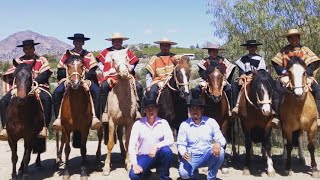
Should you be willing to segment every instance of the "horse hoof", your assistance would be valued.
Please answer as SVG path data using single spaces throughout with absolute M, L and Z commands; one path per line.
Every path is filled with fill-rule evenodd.
M 247 176 L 251 174 L 250 173 L 249 169 L 245 169 L 244 171 L 243 169 L 243 175 Z
M 312 174 L 312 178 L 320 178 L 320 172 L 318 171 L 313 171 Z
M 105 176 L 109 176 L 110 174 L 110 170 L 108 169 L 104 170 L 103 169 L 102 175 Z
M 267 176 L 270 177 L 274 177 L 276 173 L 274 172 L 276 171 L 271 171 L 267 173 Z
M 223 173 L 221 174 L 228 174 L 229 173 L 229 169 L 227 168 L 222 168 L 221 172 Z
M 22 180 L 28 180 L 29 176 L 26 174 L 25 173 L 22 177 Z
M 291 176 L 292 175 L 292 171 L 290 170 L 285 170 L 284 173 L 285 176 Z

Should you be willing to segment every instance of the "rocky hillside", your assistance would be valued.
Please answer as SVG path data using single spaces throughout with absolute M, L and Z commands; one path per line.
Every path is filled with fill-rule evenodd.
M 46 54 L 59 56 L 63 54 L 64 53 L 66 49 L 68 49 L 72 48 L 72 46 L 55 38 L 51 37 L 44 36 L 38 33 L 31 31 L 22 31 L 11 35 L 4 39 L 0 41 L 0 61 L 7 60 L 23 55 L 22 48 L 17 48 L 16 46 L 21 44 L 23 40 L 29 39 L 33 39 L 36 42 L 42 43 L 36 46 L 36 53 L 40 55 Z

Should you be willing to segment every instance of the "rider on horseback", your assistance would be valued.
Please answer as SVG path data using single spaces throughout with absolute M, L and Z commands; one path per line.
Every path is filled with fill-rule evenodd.
M 146 75 L 146 85 L 147 91 L 146 93 L 147 99 L 152 100 L 156 100 L 158 96 L 159 87 L 160 88 L 164 87 L 164 83 L 168 80 L 167 78 L 171 75 L 174 70 L 175 65 L 179 58 L 173 53 L 170 52 L 171 45 L 176 45 L 177 43 L 170 40 L 166 38 L 164 38 L 159 41 L 155 41 L 154 43 L 160 45 L 160 50 L 161 52 L 156 55 L 151 57 L 151 58 L 145 68 L 149 71 Z
M 219 50 L 225 50 L 218 45 L 218 44 L 209 43 L 208 42 L 207 47 L 203 48 L 208 50 L 209 57 L 206 58 L 198 63 L 197 64 L 199 68 L 198 72 L 203 81 L 200 81 L 199 86 L 196 86 L 192 91 L 192 98 L 195 99 L 199 99 L 203 89 L 206 89 L 207 86 L 206 79 L 208 73 L 207 70 L 210 67 L 215 66 L 213 67 L 220 65 L 218 64 L 222 64 L 224 65 L 226 74 L 225 75 L 225 80 L 226 82 L 224 88 L 223 88 L 226 93 L 229 103 L 231 102 L 231 83 L 233 75 L 235 69 L 235 65 L 233 64 L 225 58 L 219 55 L 218 56 Z
M 97 62 L 96 61 L 93 54 L 84 49 L 83 48 L 84 42 L 90 39 L 79 33 L 75 33 L 73 37 L 68 37 L 68 39 L 73 40 L 74 48 L 70 51 L 71 55 L 78 55 L 76 56 L 84 55 L 84 59 L 86 70 L 85 79 L 90 80 L 91 83 L 84 83 L 83 86 L 89 89 L 91 93 L 93 101 L 93 104 L 95 111 L 93 114 L 91 129 L 97 129 L 101 126 L 101 122 L 96 115 L 100 116 L 99 115 L 99 101 L 100 91 L 96 75 Z M 57 78 L 59 80 L 59 84 L 56 88 L 53 93 L 54 109 L 55 115 L 57 118 L 52 125 L 53 129 L 59 131 L 61 130 L 60 108 L 63 97 L 65 91 L 66 71 L 64 64 L 68 57 L 65 53 L 60 60 L 58 65 Z
M 44 57 L 36 55 L 34 46 L 41 43 L 36 43 L 32 40 L 26 40 L 21 43 L 23 44 L 16 47 L 22 47 L 25 55 L 14 60 L 18 63 L 34 64 L 32 69 L 33 73 L 33 81 L 36 81 L 38 85 L 37 89 L 39 89 L 39 95 L 44 113 L 45 125 L 42 131 L 37 135 L 41 138 L 45 138 L 48 136 L 48 132 L 47 128 L 51 120 L 52 106 L 52 100 L 51 95 L 49 91 L 49 79 L 52 73 L 48 60 Z M 11 97 L 15 95 L 14 87 L 14 80 L 12 76 L 15 70 L 15 67 L 11 67 L 8 71 L 4 73 L 3 78 L 4 81 L 12 86 L 11 90 L 5 95 L 4 95 L 0 101 L 1 117 L 2 126 L 4 127 L 0 133 L 0 140 L 7 140 L 8 136 L 7 132 L 5 128 L 6 120 L 6 113 L 8 105 L 10 101 Z
M 107 101 L 107 98 L 110 91 L 114 84 L 112 83 L 116 82 L 117 73 L 113 63 L 111 62 L 106 62 L 106 58 L 109 52 L 125 49 L 122 45 L 124 41 L 130 39 L 126 37 L 124 37 L 119 33 L 114 33 L 111 38 L 109 38 L 105 39 L 112 42 L 112 46 L 103 50 L 96 58 L 99 63 L 99 68 L 101 64 L 101 70 L 103 73 L 103 78 L 101 84 L 101 108 L 104 112 Z M 135 76 L 135 72 L 134 70 L 139 61 L 139 58 L 135 56 L 135 54 L 130 50 L 127 51 L 127 56 L 130 66 L 130 73 Z M 141 108 L 141 101 L 143 92 L 143 88 L 141 84 L 136 79 L 135 83 L 138 96 L 138 103 Z M 103 122 L 106 119 L 102 119 Z
M 297 56 L 301 58 L 306 63 L 307 67 L 306 73 L 312 81 L 311 85 L 312 93 L 314 97 L 318 110 L 318 114 L 320 114 L 320 87 L 314 78 L 319 66 L 320 59 L 307 47 L 301 45 L 300 40 L 300 36 L 305 34 L 302 32 L 300 32 L 296 29 L 289 29 L 287 33 L 283 36 L 289 41 L 289 45 L 283 47 L 280 51 L 272 60 L 272 64 L 277 74 L 280 78 L 278 80 L 276 84 L 277 93 L 277 97 L 274 102 L 276 113 L 279 118 L 279 112 L 281 96 L 282 87 L 286 85 L 289 80 L 288 73 L 286 69 L 287 61 L 289 61 L 291 56 Z M 276 125 L 274 126 L 279 127 L 279 121 L 273 123 Z M 320 119 L 318 116 L 318 126 Z

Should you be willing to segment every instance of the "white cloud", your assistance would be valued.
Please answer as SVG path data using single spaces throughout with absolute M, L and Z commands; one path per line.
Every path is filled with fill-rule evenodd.
M 144 35 L 151 35 L 153 33 L 152 29 L 148 28 L 144 30 Z

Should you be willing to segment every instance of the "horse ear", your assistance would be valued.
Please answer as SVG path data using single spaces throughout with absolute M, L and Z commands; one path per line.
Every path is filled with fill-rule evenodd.
M 13 63 L 14 67 L 16 67 L 20 64 L 15 60 L 17 59 L 13 59 Z

